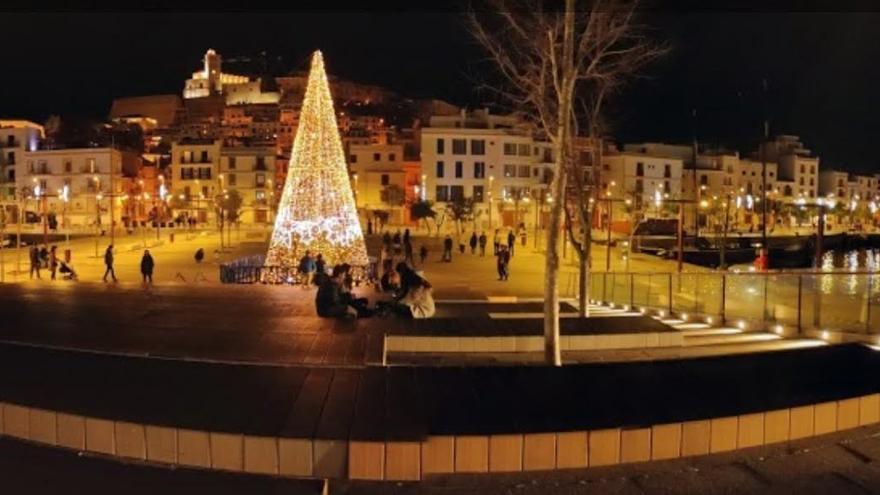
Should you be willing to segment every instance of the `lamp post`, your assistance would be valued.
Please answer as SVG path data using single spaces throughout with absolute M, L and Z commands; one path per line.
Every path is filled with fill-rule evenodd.
M 488 178 L 489 182 L 488 195 L 488 202 L 489 206 L 488 210 L 489 218 L 488 217 L 489 225 L 489 230 L 491 231 L 493 227 L 492 222 L 492 213 L 493 207 L 492 203 L 493 197 L 493 190 L 494 176 L 490 175 Z
M 66 243 L 68 250 L 70 247 L 70 227 L 67 223 L 67 214 L 70 196 L 70 190 L 69 185 L 66 184 L 62 187 L 60 195 L 63 203 L 62 216 L 62 224 L 64 225 L 66 236 Z

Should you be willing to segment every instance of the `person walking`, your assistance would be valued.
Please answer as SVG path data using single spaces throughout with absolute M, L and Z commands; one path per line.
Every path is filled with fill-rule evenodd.
M 140 269 L 142 276 L 142 281 L 145 286 L 148 284 L 152 285 L 153 279 L 154 261 L 149 251 L 150 250 L 145 250 L 140 264 Z
M 115 274 L 114 265 L 114 261 L 113 246 L 111 243 L 106 249 L 104 255 L 104 261 L 106 269 L 102 280 L 106 283 L 108 274 L 112 276 L 113 282 L 117 282 L 118 281 Z
M 323 258 L 322 254 L 318 253 L 315 259 L 315 270 L 316 276 L 321 275 L 326 275 L 326 262 Z M 317 282 L 314 283 L 317 285 Z
M 399 228 L 395 233 L 393 237 L 393 241 L 394 254 L 398 256 L 401 254 L 401 247 L 402 237 Z
M 414 263 L 413 254 L 413 247 L 408 238 L 405 235 L 403 244 L 404 250 L 404 261 L 411 265 Z
M 420 248 L 420 265 L 424 265 L 428 256 L 428 251 L 427 247 L 423 244 Z
M 39 261 L 42 268 L 49 268 L 49 253 L 47 248 L 44 244 L 39 251 Z
M 443 243 L 444 249 L 443 256 L 441 261 L 446 262 L 452 262 L 452 257 L 453 241 L 448 233 L 445 238 Z
M 56 273 L 58 266 L 58 261 L 56 252 L 57 246 L 53 245 L 50 249 L 49 254 L 49 268 L 51 275 L 51 280 L 56 280 Z
M 510 229 L 508 233 L 507 240 L 508 256 L 512 256 L 514 254 L 514 250 L 516 238 L 513 229 Z
M 471 235 L 469 243 L 472 255 L 476 255 L 476 248 L 478 243 L 478 239 L 475 230 Z
M 311 255 L 311 253 L 308 249 L 300 260 L 298 268 L 300 276 L 300 282 L 303 286 L 303 288 L 309 288 L 311 284 L 313 275 L 316 268 L 315 262 Z
M 498 252 L 497 257 L 497 270 L 499 278 L 498 281 L 507 281 L 509 274 L 508 267 L 510 258 L 508 250 L 505 245 L 501 245 Z
M 501 244 L 501 240 L 500 233 L 499 229 L 496 229 L 494 233 L 493 240 L 494 247 L 493 248 L 493 256 L 497 256 L 500 244 Z
M 458 243 L 460 254 L 464 254 L 465 252 L 466 246 L 463 238 L 459 235 L 458 238 Z
M 383 243 L 386 247 L 391 245 L 391 236 L 389 232 L 385 231 L 383 235 Z
M 36 272 L 36 278 L 41 280 L 40 272 L 40 268 L 39 253 L 38 249 L 35 245 L 30 248 L 29 252 L 30 268 L 30 279 L 34 279 L 34 275 Z
M 480 256 L 483 257 L 485 256 L 485 250 L 487 242 L 487 238 L 484 231 L 479 235 L 478 241 L 480 249 Z
M 410 231 L 408 228 L 406 228 L 403 235 L 403 243 L 405 244 L 410 242 L 410 236 L 411 238 Z

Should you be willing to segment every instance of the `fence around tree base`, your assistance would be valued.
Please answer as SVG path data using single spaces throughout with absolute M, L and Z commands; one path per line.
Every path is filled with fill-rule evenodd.
M 646 307 L 665 311 L 671 314 L 699 314 L 719 317 L 721 322 L 742 321 L 753 322 L 763 328 L 779 325 L 785 328 L 795 328 L 800 332 L 810 329 L 815 329 L 867 334 L 880 334 L 880 279 L 880 275 L 873 272 L 798 272 L 770 271 L 763 272 L 624 273 L 620 272 L 594 273 L 590 274 L 590 299 L 607 303 L 634 308 Z
M 265 255 L 254 255 L 235 259 L 219 266 L 219 278 L 221 283 L 228 284 L 254 284 L 258 283 L 279 285 L 303 283 L 299 276 L 299 271 L 296 267 L 276 266 L 265 266 Z M 358 286 L 365 280 L 369 280 L 371 271 L 369 267 L 352 266 L 353 283 Z

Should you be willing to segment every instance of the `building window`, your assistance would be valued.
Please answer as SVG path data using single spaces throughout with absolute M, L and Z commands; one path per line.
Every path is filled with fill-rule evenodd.
M 518 170 L 518 177 L 522 178 L 526 178 L 530 177 L 530 166 L 528 165 L 519 165 Z
M 442 161 L 438 161 L 436 165 L 436 177 L 439 178 L 443 178 L 444 176 L 444 162 Z
M 204 150 L 201 153 L 201 163 L 207 163 L 211 160 L 209 160 L 208 151 Z
M 473 201 L 478 202 L 483 202 L 484 194 L 484 189 L 482 185 L 477 185 L 473 186 L 473 192 L 472 197 Z
M 480 179 L 485 178 L 485 163 L 483 162 L 475 162 L 474 165 L 474 178 Z
M 519 144 L 518 147 L 518 154 L 521 156 L 530 156 L 530 152 L 531 146 L 528 144 Z
M 262 187 L 265 185 L 266 181 L 265 174 L 259 173 L 255 175 L 255 185 L 258 187 Z
M 392 162 L 396 161 L 396 157 L 395 153 L 389 153 L 388 158 L 389 161 Z
M 68 174 L 72 172 L 72 160 L 70 159 L 65 159 L 64 162 L 64 173 Z
M 193 152 L 188 150 L 181 153 L 181 163 L 191 163 L 193 160 Z
M 463 163 L 460 161 L 456 161 L 455 164 L 455 178 L 462 178 L 463 174 Z
M 503 149 L 504 155 L 513 156 L 517 155 L 516 154 L 516 144 L 514 143 L 504 143 Z
M 228 174 L 228 185 L 231 186 L 229 187 L 236 186 L 236 175 L 234 174 Z
M 349 163 L 357 163 L 357 155 L 353 154 L 351 155 L 350 156 Z
M 437 154 L 444 154 L 445 152 L 445 140 L 441 138 L 438 138 L 436 144 L 436 150 Z
M 265 157 L 261 156 L 257 156 L 256 159 L 255 170 L 261 171 L 265 171 L 266 170 Z
M 266 201 L 266 192 L 261 190 L 255 192 L 255 202 L 260 205 L 265 205 Z
M 233 170 L 236 169 L 236 157 L 229 157 L 228 160 L 228 168 L 229 170 Z
M 668 178 L 671 177 L 671 165 L 669 164 L 664 164 L 664 177 Z
M 671 192 L 670 183 L 669 181 L 664 181 L 664 191 L 669 192 Z
M 814 175 L 816 170 L 815 165 L 811 165 L 810 169 L 810 173 Z
M 479 140 L 473 139 L 475 140 L 471 140 L 471 155 L 485 155 L 485 140 Z
M 444 202 L 448 201 L 448 193 L 449 187 L 444 185 L 437 185 L 435 195 L 435 200 L 439 202 Z
M 787 185 L 784 188 L 784 195 L 787 196 L 792 196 L 792 190 L 791 186 Z
M 458 155 L 463 155 L 467 153 L 467 141 L 464 139 L 452 139 L 452 153 Z
M 204 180 L 210 180 L 212 175 L 212 171 L 211 168 L 207 167 L 202 167 L 198 169 L 198 171 L 199 179 Z
M 7 165 L 15 165 L 16 162 L 15 157 L 15 153 L 11 151 L 7 153 Z
M 516 165 L 504 165 L 503 171 L 504 177 L 509 178 L 516 177 Z
M 708 183 L 708 178 L 704 173 L 700 178 L 700 184 L 703 185 L 707 185 Z
M 464 191 L 463 186 L 459 185 L 454 185 L 450 187 L 450 201 L 459 201 L 464 199 Z
M 805 173 L 806 169 L 804 164 L 801 164 L 800 169 L 800 171 L 802 174 Z
M 638 177 L 644 176 L 644 164 L 641 162 L 637 162 L 636 167 L 636 176 L 640 176 Z
M 386 186 L 389 185 L 390 181 L 389 174 L 381 174 L 380 181 L 382 186 Z
M 814 178 L 811 177 L 809 181 L 809 185 L 812 186 L 814 185 Z

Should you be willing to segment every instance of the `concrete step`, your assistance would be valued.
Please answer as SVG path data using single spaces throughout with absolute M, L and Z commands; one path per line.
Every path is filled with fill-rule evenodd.
M 724 335 L 709 335 L 688 337 L 684 339 L 683 346 L 688 347 L 694 346 L 713 345 L 739 344 L 753 342 L 762 342 L 782 340 L 780 336 L 772 333 L 762 332 L 751 332 L 749 333 L 743 333 Z

